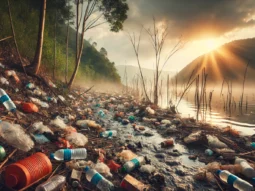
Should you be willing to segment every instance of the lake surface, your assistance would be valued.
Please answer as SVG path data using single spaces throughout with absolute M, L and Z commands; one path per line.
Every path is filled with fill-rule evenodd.
M 230 109 L 223 106 L 226 101 L 226 96 L 220 96 L 220 93 L 213 93 L 213 97 L 211 105 L 211 109 L 207 104 L 207 107 L 201 108 L 197 116 L 197 108 L 194 102 L 194 93 L 191 92 L 184 96 L 177 108 L 182 117 L 192 117 L 199 120 L 219 126 L 223 128 L 229 126 L 239 131 L 241 135 L 251 135 L 255 134 L 255 98 L 253 93 L 253 89 L 247 90 L 243 97 L 244 99 L 242 110 L 240 109 L 238 101 L 233 101 L 234 100 L 239 100 L 236 98 L 240 98 L 240 89 L 238 89 L 233 93 L 232 103 Z M 166 97 L 162 99 L 161 106 L 166 108 L 167 102 Z M 254 91 L 255 93 L 255 88 Z

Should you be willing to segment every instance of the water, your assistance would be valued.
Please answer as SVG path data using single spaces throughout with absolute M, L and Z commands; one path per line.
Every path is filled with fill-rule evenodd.
M 231 106 L 231 110 L 224 108 L 224 104 L 226 101 L 226 94 L 222 96 L 217 92 L 213 93 L 213 98 L 211 108 L 208 107 L 203 111 L 202 108 L 197 117 L 197 108 L 195 105 L 193 97 L 195 96 L 192 91 L 182 99 L 178 107 L 178 111 L 182 117 L 192 117 L 196 119 L 198 116 L 198 119 L 204 122 L 210 123 L 210 124 L 224 128 L 224 127 L 229 126 L 239 131 L 241 135 L 251 135 L 255 134 L 255 98 L 251 88 L 251 90 L 247 90 L 247 92 L 244 96 L 244 101 L 242 110 L 239 109 L 237 98 L 239 98 L 241 90 L 236 88 L 236 92 L 240 93 L 233 93 L 233 100 Z M 166 107 L 166 99 L 162 99 L 164 100 L 160 103 L 162 107 Z

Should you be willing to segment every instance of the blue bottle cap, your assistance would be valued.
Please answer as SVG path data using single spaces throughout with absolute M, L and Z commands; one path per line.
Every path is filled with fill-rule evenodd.
M 90 169 L 89 168 L 87 165 L 84 169 L 85 173 L 86 172 Z
M 54 159 L 54 153 L 50 153 L 50 159 Z
M 218 175 L 223 171 L 221 170 L 217 170 L 216 173 Z
M 103 132 L 102 132 L 98 135 L 101 137 L 103 137 Z
M 255 178 L 252 178 L 251 182 L 254 186 L 255 184 Z

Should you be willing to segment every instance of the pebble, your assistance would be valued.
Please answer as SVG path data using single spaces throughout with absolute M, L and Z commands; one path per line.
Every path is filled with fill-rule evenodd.
M 185 171 L 182 166 L 179 166 L 179 167 L 175 169 L 175 173 L 180 176 L 185 176 Z
M 181 163 L 175 160 L 166 160 L 165 163 L 170 166 L 176 166 L 181 164 Z
M 146 131 L 144 134 L 144 136 L 149 137 L 154 135 L 155 134 L 151 131 Z
M 156 159 L 157 158 L 163 159 L 167 156 L 163 153 L 158 153 L 156 154 L 155 155 Z
M 171 156 L 177 156 L 175 157 L 180 156 L 183 155 L 178 151 L 179 152 L 168 151 L 167 154 Z

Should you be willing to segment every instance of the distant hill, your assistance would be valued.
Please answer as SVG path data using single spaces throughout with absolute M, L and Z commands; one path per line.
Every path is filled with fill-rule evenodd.
M 221 83 L 224 79 L 239 83 L 243 81 L 244 74 L 247 63 L 249 62 L 249 65 L 246 78 L 247 82 L 255 83 L 255 38 L 250 38 L 252 39 L 237 40 L 226 44 L 213 51 L 212 51 L 197 58 L 189 64 L 183 69 L 179 72 L 178 77 L 179 81 L 183 82 L 187 82 L 193 70 L 196 75 L 200 74 L 204 67 L 208 75 L 207 82 L 216 84 L 217 83 Z
M 131 83 L 134 78 L 138 75 L 140 76 L 139 68 L 138 66 L 126 65 L 117 65 L 115 66 L 117 70 L 117 71 L 121 78 L 122 83 L 126 84 L 125 79 L 125 67 L 127 72 L 127 77 L 128 83 Z M 144 77 L 147 81 L 149 81 L 153 82 L 154 74 L 154 70 L 150 69 L 142 68 L 142 72 Z M 161 78 L 165 80 L 167 79 L 167 75 L 169 75 L 170 78 L 176 74 L 177 73 L 172 72 L 162 71 Z

